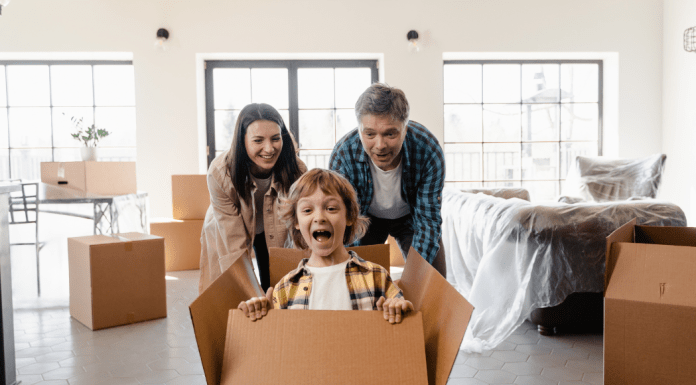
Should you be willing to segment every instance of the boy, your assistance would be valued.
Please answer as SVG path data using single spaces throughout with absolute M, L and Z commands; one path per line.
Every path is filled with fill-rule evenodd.
M 310 250 L 310 257 L 301 261 L 297 268 L 289 273 L 268 292 L 266 297 L 257 297 L 240 303 L 238 308 L 253 320 L 263 318 L 270 306 L 277 309 L 367 310 L 379 310 L 384 312 L 384 318 L 391 323 L 400 323 L 402 315 L 414 309 L 412 303 L 404 299 L 401 291 L 392 281 L 387 270 L 381 266 L 361 259 L 356 253 L 347 251 L 344 245 L 364 235 L 369 221 L 360 215 L 356 194 L 350 183 L 336 172 L 322 169 L 313 169 L 301 176 L 291 187 L 287 198 L 282 199 L 281 215 L 290 229 L 293 240 L 297 247 Z

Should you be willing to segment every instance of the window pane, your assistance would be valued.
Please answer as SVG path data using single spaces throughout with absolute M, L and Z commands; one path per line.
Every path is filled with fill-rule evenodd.
M 482 103 L 482 72 L 481 65 L 477 64 L 458 65 L 444 65 L 444 103 Z
M 300 150 L 300 157 L 306 165 L 308 169 L 321 168 L 328 169 L 329 161 L 331 150 Z
M 7 108 L 0 108 L 0 149 L 8 148 L 8 129 L 7 112 Z
M 233 138 L 233 133 L 237 118 L 241 110 L 222 110 L 220 111 L 215 111 L 215 145 L 216 151 L 224 151 L 230 148 Z
M 598 105 L 594 103 L 590 104 L 580 104 L 570 103 L 561 105 L 561 136 L 562 140 L 591 140 L 596 141 L 598 138 Z
M 358 98 L 371 84 L 371 68 L 335 68 L 336 108 L 347 108 L 354 109 L 356 103 Z
M 94 65 L 94 88 L 96 105 L 103 106 L 135 106 L 134 85 L 134 71 L 132 65 Z
M 288 94 L 288 71 L 284 68 L 253 68 L 251 71 L 252 83 L 252 103 L 265 103 L 269 104 L 277 109 L 289 109 Z
M 10 179 L 9 156 L 9 150 L 7 149 L 1 149 L 0 147 L 0 180 L 5 180 Z
M 479 182 L 445 182 L 445 186 L 461 190 L 464 189 L 472 189 L 481 188 L 482 186 L 482 182 L 478 181 Z
M 483 104 L 483 125 L 484 129 L 483 140 L 489 142 L 506 142 L 515 141 L 519 142 L 521 138 L 521 120 L 520 105 L 489 105 Z
M 10 142 L 10 147 L 52 147 L 50 107 L 18 107 L 9 109 L 9 120 Z
M 135 118 L 135 107 L 97 107 L 95 113 L 95 123 L 98 128 L 103 128 L 109 131 L 110 135 L 99 141 L 99 147 L 120 146 L 130 146 L 135 147 L 136 143 Z
M 334 76 L 332 68 L 300 68 L 298 71 L 298 104 L 299 108 L 334 108 Z
M 560 101 L 559 74 L 559 64 L 524 64 L 522 67 L 522 99 L 524 103 L 557 103 Z
M 559 143 L 524 143 L 522 146 L 522 180 L 550 180 L 559 179 Z
M 446 167 L 446 181 L 481 181 L 481 166 L 482 144 L 449 144 L 445 143 L 444 148 Z
M 10 150 L 11 168 L 11 179 L 40 180 L 40 163 L 52 161 L 52 149 L 30 149 L 16 150 Z
M 520 143 L 507 144 L 493 143 L 484 143 L 483 146 L 484 155 L 483 159 L 484 177 L 484 181 L 491 180 L 520 180 Z
M 340 109 L 336 111 L 336 141 L 340 140 L 344 136 L 349 132 L 358 126 L 357 121 L 355 114 L 354 109 Z
M 235 109 L 240 110 L 246 105 L 251 103 L 251 73 L 249 68 L 214 68 L 213 73 L 214 105 L 214 109 Z
M 53 145 L 57 147 L 74 147 L 83 145 L 83 143 L 73 138 L 71 134 L 78 131 L 71 119 L 73 116 L 77 119 L 83 118 L 83 127 L 87 127 L 94 123 L 94 112 L 92 107 L 57 107 L 53 109 Z
M 444 134 L 445 142 L 482 142 L 482 106 L 478 105 L 444 105 L 445 120 L 444 125 Z
M 559 141 L 559 104 L 522 104 L 522 141 Z
M 556 201 L 559 195 L 559 188 L 560 182 L 556 181 L 522 181 L 522 187 L 528 190 L 530 194 L 530 200 L 533 202 L 547 202 Z
M 332 149 L 335 143 L 334 132 L 334 110 L 301 110 L 299 113 L 299 125 L 300 149 Z
M 489 181 L 483 182 L 483 187 L 488 189 L 497 188 L 514 188 L 521 187 L 521 182 L 516 180 L 512 180 L 514 181 Z
M 561 143 L 561 177 L 565 179 L 567 175 L 571 162 L 574 161 L 577 156 L 586 156 L 593 157 L 598 155 L 597 142 L 580 142 L 576 143 Z
M 290 130 L 289 119 L 289 110 L 285 109 L 287 110 L 278 110 L 278 111 L 283 119 L 283 123 L 284 122 L 287 129 Z
M 520 102 L 520 64 L 485 64 L 483 67 L 483 103 L 516 103 Z
M 48 66 L 44 65 L 13 65 L 7 67 L 7 76 L 9 100 L 9 106 L 49 106 L 50 102 L 49 89 L 49 85 Z
M 55 106 L 93 106 L 92 72 L 92 68 L 88 65 L 55 65 L 51 67 L 51 81 L 52 103 Z
M 54 162 L 64 162 L 81 161 L 81 154 L 80 149 L 83 147 L 67 147 L 65 148 L 54 148 L 53 152 L 54 156 Z M 100 154 L 103 148 L 99 147 L 98 154 Z M 77 141 L 74 142 L 77 143 Z
M 136 161 L 136 148 L 131 147 L 129 148 L 109 148 L 100 146 L 98 153 L 98 161 L 111 161 L 128 162 L 132 162 Z
M 564 102 L 598 102 L 598 64 L 561 64 L 561 88 L 564 92 L 562 96 Z
M 5 70 L 5 66 L 0 66 L 0 107 L 8 106 L 7 105 L 6 95 Z

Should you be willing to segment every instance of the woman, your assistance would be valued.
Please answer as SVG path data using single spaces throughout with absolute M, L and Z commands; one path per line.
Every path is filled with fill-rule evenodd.
M 294 141 L 277 110 L 270 105 L 253 103 L 244 107 L 238 116 L 230 149 L 216 157 L 209 167 L 207 178 L 211 204 L 206 214 L 201 239 L 201 254 L 199 291 L 201 293 L 235 261 L 241 257 L 249 258 L 255 254 L 264 292 L 270 285 L 268 247 L 284 247 L 287 237 L 287 230 L 278 217 L 278 195 L 286 193 L 294 181 L 306 171 L 306 165 L 297 157 Z

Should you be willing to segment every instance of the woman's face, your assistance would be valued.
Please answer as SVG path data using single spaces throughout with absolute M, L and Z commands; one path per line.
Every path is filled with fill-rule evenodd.
M 272 169 L 279 157 L 283 144 L 280 127 L 277 123 L 266 120 L 257 120 L 248 126 L 245 138 L 245 147 L 248 155 L 252 162 L 251 169 L 251 173 L 255 176 L 265 176 L 270 173 Z

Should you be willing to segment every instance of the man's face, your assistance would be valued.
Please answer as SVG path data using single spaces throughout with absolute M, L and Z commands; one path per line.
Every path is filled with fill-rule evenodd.
M 359 123 L 360 138 L 365 150 L 375 164 L 381 169 L 385 171 L 391 170 L 397 167 L 401 158 L 401 151 L 407 130 L 405 123 L 395 122 L 391 118 L 384 116 L 364 115 Z

